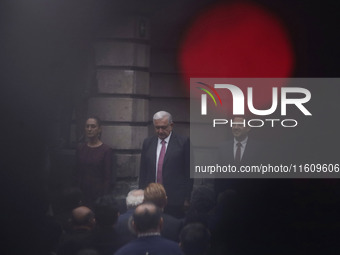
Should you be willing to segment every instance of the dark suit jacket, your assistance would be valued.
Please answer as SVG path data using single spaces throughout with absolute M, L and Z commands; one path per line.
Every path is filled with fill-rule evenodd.
M 254 164 L 261 163 L 266 159 L 267 153 L 266 155 L 266 150 L 267 150 L 263 143 L 260 142 L 252 139 L 248 137 L 247 144 L 243 155 L 241 159 L 241 164 L 244 165 L 250 165 Z M 219 162 L 227 164 L 233 164 L 237 165 L 234 159 L 234 139 L 227 141 L 222 144 L 221 145 L 219 149 Z
M 161 236 L 163 236 L 163 237 L 176 242 L 179 242 L 179 235 L 184 223 L 185 222 L 181 219 L 178 219 L 168 214 L 164 213 L 162 214 L 163 220 L 163 227 L 161 231 Z
M 129 228 L 129 221 L 133 214 L 134 210 L 134 208 L 130 208 L 123 214 L 119 215 L 117 222 L 115 225 L 115 228 L 117 232 L 121 234 L 124 238 L 124 241 L 130 241 L 136 238 L 137 237 L 136 234 L 132 233 L 130 229 Z
M 190 197 L 193 185 L 193 181 L 190 177 L 190 142 L 189 138 L 177 135 L 176 133 L 172 132 L 166 152 L 163 164 L 163 184 L 168 197 L 168 205 L 183 205 L 185 199 L 190 199 Z M 157 135 L 144 140 L 142 149 L 140 170 L 139 179 L 139 188 L 143 189 L 150 183 L 155 182 L 156 168 L 156 154 L 158 138 Z
M 115 231 L 117 230 L 111 227 L 112 226 L 106 227 L 101 227 L 97 226 L 95 230 L 93 232 L 93 237 L 94 247 L 96 251 L 98 251 L 99 255 L 111 255 L 128 242 L 129 241 L 125 239 L 125 237 L 122 233 Z
M 255 165 L 267 162 L 270 160 L 269 152 L 270 150 L 268 146 L 261 142 L 251 139 L 249 136 L 246 147 L 240 163 L 236 163 L 234 159 L 234 139 L 225 142 L 221 144 L 219 148 L 218 155 L 219 164 L 229 165 L 228 164 L 237 166 L 242 165 Z M 259 179 L 233 178 L 226 179 L 220 178 L 216 178 L 214 183 L 214 187 L 216 195 L 223 191 L 227 189 L 233 189 L 237 191 L 244 192 L 248 192 L 256 186 L 256 190 L 260 184 Z
M 57 253 L 59 255 L 71 255 L 75 254 L 79 251 L 85 249 L 94 249 L 94 241 L 92 231 L 87 229 L 78 229 L 76 230 L 72 230 L 72 232 L 64 234 L 61 236 L 59 246 L 58 244 Z

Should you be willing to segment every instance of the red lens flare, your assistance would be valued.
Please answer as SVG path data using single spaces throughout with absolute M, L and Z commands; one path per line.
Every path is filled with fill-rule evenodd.
M 249 2 L 241 3 L 217 4 L 199 14 L 192 23 L 186 32 L 181 43 L 179 53 L 179 66 L 187 85 L 190 78 L 259 78 L 276 77 L 283 78 L 292 76 L 294 59 L 292 47 L 288 34 L 281 20 L 268 10 L 264 8 Z M 259 88 L 254 86 L 254 104 L 260 107 L 271 103 L 272 93 L 272 86 L 268 84 Z M 246 95 L 246 86 L 240 87 Z M 250 83 L 248 87 L 252 87 Z

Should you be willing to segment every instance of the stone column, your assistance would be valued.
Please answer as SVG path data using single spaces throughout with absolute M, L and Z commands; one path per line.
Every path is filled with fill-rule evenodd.
M 97 91 L 95 95 L 89 99 L 88 106 L 88 114 L 97 116 L 103 121 L 102 134 L 102 141 L 111 146 L 114 150 L 114 159 L 117 176 L 118 185 L 126 181 L 129 186 L 136 187 L 138 175 L 140 158 L 140 152 L 144 138 L 148 135 L 148 131 L 147 126 L 148 122 L 149 88 L 149 56 L 150 54 L 148 20 L 142 17 L 125 15 L 120 17 L 116 17 L 107 27 L 100 31 L 95 47 L 95 59 L 96 69 Z

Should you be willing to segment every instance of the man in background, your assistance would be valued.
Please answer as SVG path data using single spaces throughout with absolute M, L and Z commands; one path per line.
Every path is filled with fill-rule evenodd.
M 247 124 L 246 118 L 238 116 L 233 118 L 233 122 L 231 130 L 233 137 L 233 139 L 222 143 L 219 149 L 219 163 L 222 165 L 234 165 L 238 168 L 242 165 L 247 165 L 249 166 L 264 163 L 264 160 L 269 160 L 269 151 L 268 146 L 266 147 L 263 142 L 255 140 L 254 138 L 249 136 L 251 129 Z M 227 189 L 232 189 L 238 192 L 242 192 L 245 190 L 249 191 L 252 184 L 257 182 L 253 180 L 247 179 L 246 174 L 241 178 L 216 178 L 214 183 L 216 196 L 217 195 Z

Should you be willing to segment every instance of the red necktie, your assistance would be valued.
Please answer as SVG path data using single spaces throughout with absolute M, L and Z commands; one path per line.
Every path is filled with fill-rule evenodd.
M 161 142 L 162 145 L 161 150 L 159 156 L 157 168 L 157 183 L 162 183 L 162 168 L 165 154 L 166 150 L 166 146 L 165 143 L 166 143 L 163 139 Z
M 236 145 L 237 145 L 237 148 L 235 158 L 235 162 L 239 163 L 241 160 L 241 149 L 242 145 L 239 141 Z

